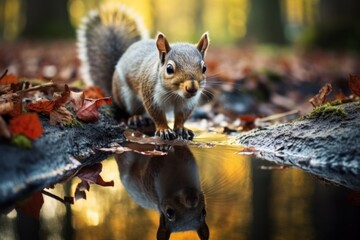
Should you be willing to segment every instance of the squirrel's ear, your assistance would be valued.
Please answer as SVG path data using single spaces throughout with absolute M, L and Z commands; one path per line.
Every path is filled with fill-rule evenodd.
M 208 32 L 205 32 L 202 36 L 197 44 L 197 49 L 199 50 L 203 57 L 204 58 L 209 45 L 209 36 Z
M 156 41 L 156 45 L 159 52 L 160 60 L 161 60 L 161 64 L 164 64 L 165 60 L 165 56 L 171 49 L 169 43 L 166 38 L 164 34 L 163 33 L 159 33 L 157 36 Z

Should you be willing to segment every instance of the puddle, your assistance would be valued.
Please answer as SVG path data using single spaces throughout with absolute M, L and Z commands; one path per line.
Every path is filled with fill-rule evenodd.
M 84 199 L 77 200 L 73 205 L 66 205 L 44 195 L 44 204 L 41 209 L 39 221 L 34 220 L 22 213 L 14 210 L 6 216 L 1 215 L 0 220 L 1 239 L 135 239 L 155 239 L 160 223 L 159 210 L 163 212 L 162 226 L 165 233 L 168 229 L 179 230 L 200 229 L 201 235 L 207 235 L 206 223 L 209 229 L 211 239 L 349 239 L 357 236 L 360 225 L 360 194 L 350 189 L 335 185 L 322 180 L 297 168 L 285 167 L 249 156 L 236 154 L 239 150 L 232 139 L 220 134 L 200 133 L 196 141 L 201 142 L 206 139 L 216 146 L 201 145 L 181 146 L 173 146 L 165 156 L 150 156 L 132 152 L 128 152 L 114 156 L 102 162 L 103 167 L 101 175 L 105 181 L 114 181 L 114 187 L 91 186 Z M 81 180 L 75 178 L 64 184 L 56 184 L 54 189 L 47 190 L 58 196 L 72 196 Z M 170 239 L 199 239 L 195 230 L 172 234 Z M 149 145 L 141 145 L 138 150 L 150 150 L 155 147 Z M 139 176 L 144 176 L 142 181 Z

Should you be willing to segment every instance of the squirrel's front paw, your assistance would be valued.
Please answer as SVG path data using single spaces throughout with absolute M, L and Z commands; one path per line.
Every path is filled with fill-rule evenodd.
M 169 128 L 168 129 L 164 129 L 156 130 L 155 135 L 156 136 L 158 136 L 162 138 L 162 139 L 169 140 L 174 140 L 176 138 L 176 134 Z
M 141 115 L 134 115 L 130 117 L 129 116 L 127 123 L 128 126 L 131 127 L 140 127 L 149 126 L 151 122 L 151 120 L 150 119 L 145 117 Z
M 174 130 L 176 134 L 178 139 L 183 140 L 192 140 L 194 138 L 194 134 L 192 130 L 185 128 L 178 128 L 174 129 Z

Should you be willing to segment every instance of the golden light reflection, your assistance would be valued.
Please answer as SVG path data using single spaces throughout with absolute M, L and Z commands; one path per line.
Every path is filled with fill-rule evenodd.
M 234 154 L 239 151 L 239 147 L 216 146 L 215 148 L 205 149 L 193 147 L 191 149 L 199 166 L 200 175 L 207 204 L 208 211 L 207 220 L 210 230 L 210 236 L 214 239 L 222 239 L 225 233 L 230 233 L 234 239 L 246 239 L 252 219 L 251 204 L 252 198 L 252 194 L 250 170 L 250 162 L 247 157 Z
M 283 171 L 279 174 L 272 174 L 272 187 L 271 212 L 274 235 L 274 239 L 311 239 L 314 235 L 314 225 L 311 221 L 311 198 L 314 192 L 314 188 L 311 177 L 298 169 L 293 169 L 289 171 Z

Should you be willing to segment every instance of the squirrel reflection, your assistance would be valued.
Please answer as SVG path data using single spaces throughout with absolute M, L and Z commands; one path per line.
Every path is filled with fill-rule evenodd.
M 195 159 L 190 150 L 187 146 L 175 146 L 168 151 L 168 155 L 162 156 L 146 156 L 131 152 L 126 152 L 115 157 L 119 168 L 121 180 L 130 196 L 142 207 L 157 210 L 160 214 L 160 222 L 157 234 L 157 240 L 169 239 L 172 232 L 192 230 L 196 230 L 200 239 L 205 240 L 209 238 L 209 229 L 204 218 L 206 214 L 204 196 L 201 190 L 198 170 Z M 142 150 L 153 150 L 145 145 L 141 145 Z

